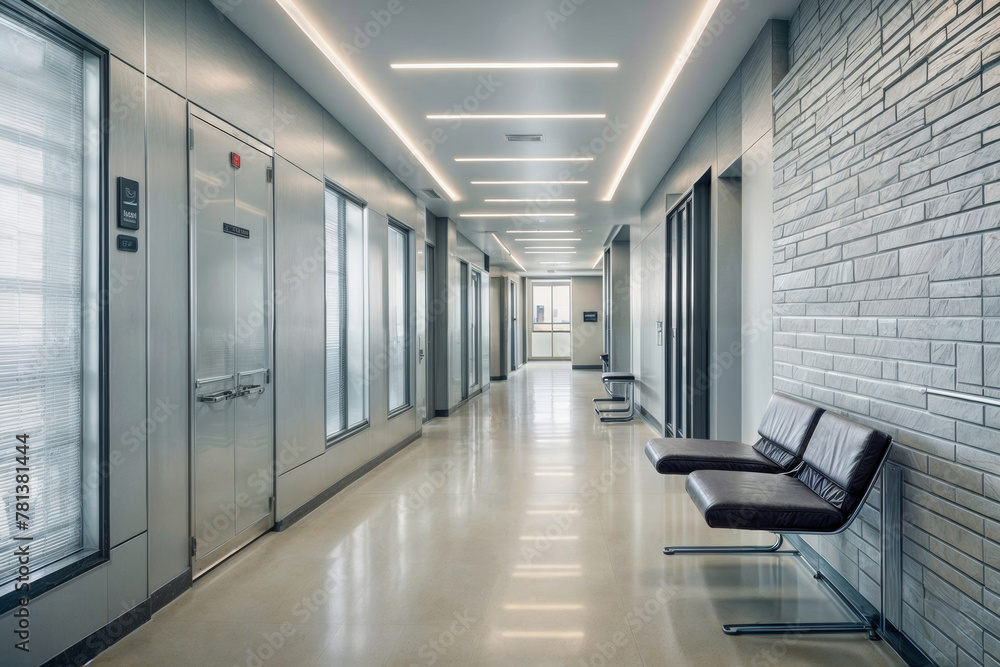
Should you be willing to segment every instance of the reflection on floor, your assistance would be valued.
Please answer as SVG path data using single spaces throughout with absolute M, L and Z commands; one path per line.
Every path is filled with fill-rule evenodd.
M 422 438 L 284 533 L 268 534 L 206 576 L 149 622 L 94 661 L 99 665 L 574 665 L 902 665 L 885 645 L 860 635 L 813 637 L 728 637 L 719 630 L 723 622 L 849 619 L 794 557 L 662 556 L 664 544 L 769 542 L 772 535 L 708 530 L 683 491 L 683 479 L 659 476 L 646 461 L 641 448 L 652 433 L 643 423 L 601 425 L 592 411 L 591 398 L 603 394 L 597 371 L 572 371 L 567 363 L 538 362 L 499 383 L 451 417 L 426 424 Z

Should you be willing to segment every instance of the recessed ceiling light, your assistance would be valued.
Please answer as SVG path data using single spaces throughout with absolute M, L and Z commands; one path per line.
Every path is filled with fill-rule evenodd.
M 389 66 L 393 69 L 408 70 L 429 69 L 433 70 L 466 69 L 614 69 L 618 67 L 618 63 L 612 62 L 463 62 L 455 63 L 393 63 Z
M 488 198 L 483 201 L 487 203 L 536 203 L 559 202 L 563 203 L 574 202 L 577 200 L 573 198 L 538 198 L 512 199 Z
M 575 233 L 571 230 L 509 230 L 505 233 L 512 234 L 564 234 Z
M 555 255 L 578 254 L 575 250 L 573 251 L 525 251 L 525 254 L 548 254 Z
M 459 216 L 465 218 L 518 218 L 529 217 L 527 213 L 464 213 Z M 546 213 L 546 216 L 557 217 L 574 217 L 576 213 Z
M 573 156 L 566 157 L 468 157 L 454 158 L 455 162 L 463 163 L 470 162 L 578 162 L 593 161 L 595 157 Z
M 542 242 L 562 242 L 581 241 L 581 238 L 555 238 L 549 239 L 527 238 L 518 238 L 513 240 L 517 242 L 533 243 Z
M 471 181 L 471 185 L 543 185 L 550 184 L 573 185 L 587 185 L 590 181 L 582 180 L 570 180 L 566 181 L 552 180 L 542 180 L 538 181 L 526 180 L 508 180 L 506 181 Z
M 453 201 L 461 201 L 458 193 L 450 187 L 438 173 L 416 143 L 410 139 L 388 110 L 351 69 L 343 59 L 339 51 L 326 40 L 312 23 L 302 12 L 293 0 L 277 0 L 278 4 L 298 27 L 345 78 L 402 142 L 415 158 L 428 172 Z
M 699 41 L 704 31 L 721 0 L 707 0 L 705 5 L 692 30 L 677 57 L 673 59 L 673 63 L 646 114 L 628 150 L 613 179 L 604 201 L 611 201 L 640 145 L 659 110 Z
M 557 266 L 561 266 L 568 265 L 571 263 L 569 262 L 539 262 L 540 265 Z
M 571 250 L 575 248 L 572 246 L 530 246 L 525 248 L 525 250 Z
M 513 255 L 510 251 L 497 235 L 493 232 L 490 233 L 495 240 L 508 255 Z
M 430 114 L 425 117 L 429 120 L 518 120 L 525 119 L 548 120 L 561 120 L 606 119 L 606 114 L 595 113 L 563 114 L 483 114 L 463 113 L 461 114 Z

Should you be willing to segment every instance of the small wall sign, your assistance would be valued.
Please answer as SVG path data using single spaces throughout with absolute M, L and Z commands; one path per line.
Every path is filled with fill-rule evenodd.
M 223 229 L 224 233 L 233 235 L 241 238 L 248 239 L 250 238 L 250 230 L 248 229 L 226 223 L 223 223 Z
M 118 215 L 118 227 L 130 230 L 138 230 L 140 226 L 139 210 L 139 185 L 137 181 L 120 176 L 117 180 L 119 206 Z
M 583 311 L 583 322 L 598 322 L 598 311 Z
M 117 236 L 117 248 L 119 251 L 136 253 L 139 247 L 138 240 L 136 237 L 128 235 L 121 234 Z

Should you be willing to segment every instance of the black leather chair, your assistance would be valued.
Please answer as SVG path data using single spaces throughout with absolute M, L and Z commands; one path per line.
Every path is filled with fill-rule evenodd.
M 599 416 L 601 422 L 624 422 L 631 421 L 634 416 L 634 374 L 626 372 L 603 372 L 602 381 L 608 396 L 593 399 L 595 410 Z M 624 403 L 626 407 L 618 408 L 613 406 L 619 403 Z M 623 394 L 615 392 L 616 387 L 621 387 Z
M 836 534 L 847 529 L 861 510 L 889 453 L 892 438 L 885 433 L 833 413 L 825 412 L 820 418 L 796 469 L 788 474 L 714 470 L 697 471 L 686 477 L 686 490 L 711 527 L 774 532 L 780 534 Z M 868 632 L 871 638 L 877 639 L 875 620 L 867 617 L 841 595 L 862 621 L 857 623 L 767 624 L 731 624 L 723 627 L 727 634 L 771 634 L 791 632 Z M 684 548 L 687 553 L 699 552 L 699 548 Z
M 759 439 L 753 446 L 738 442 L 699 439 L 657 438 L 650 440 L 645 447 L 646 455 L 660 474 L 688 474 L 698 470 L 724 470 L 767 473 L 780 473 L 792 470 L 797 464 L 824 409 L 780 393 L 774 393 L 770 400 L 758 428 Z

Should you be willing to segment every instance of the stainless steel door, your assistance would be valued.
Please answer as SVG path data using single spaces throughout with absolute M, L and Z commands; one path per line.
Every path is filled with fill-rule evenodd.
M 192 471 L 192 565 L 196 577 L 273 525 L 271 503 L 273 480 L 273 396 L 270 383 L 271 300 L 270 296 L 271 157 L 197 117 L 191 116 L 193 147 L 190 153 L 191 195 L 191 223 L 193 227 L 193 309 L 194 403 Z

